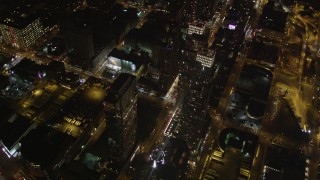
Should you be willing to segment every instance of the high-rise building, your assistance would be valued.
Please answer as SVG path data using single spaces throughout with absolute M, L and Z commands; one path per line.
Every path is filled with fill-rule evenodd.
M 159 11 L 149 13 L 147 20 L 141 28 L 131 30 L 125 38 L 124 42 L 126 46 L 132 49 L 136 49 L 137 48 L 150 54 L 151 56 L 151 61 L 148 67 L 148 73 L 153 74 L 157 74 L 156 83 L 157 84 L 154 88 L 158 90 L 162 94 L 166 94 L 172 84 L 178 73 L 178 62 L 180 58 L 180 50 L 182 42 L 181 23 L 181 19 L 178 13 L 174 13 Z
M 70 63 L 77 66 L 84 68 L 90 68 L 92 65 L 92 60 L 94 56 L 95 52 L 94 53 L 93 35 L 92 28 L 90 22 L 85 18 L 83 13 L 80 11 L 77 13 L 73 14 L 68 18 L 65 19 L 62 23 L 62 31 L 64 35 L 66 44 L 67 51 L 70 58 Z
M 213 0 L 185 0 L 184 3 L 184 9 L 183 13 L 189 22 L 195 20 L 201 20 L 206 21 L 212 18 L 213 8 L 215 1 Z
M 189 51 L 189 53 L 194 55 L 196 57 L 193 57 L 196 61 L 201 62 L 202 66 L 210 68 L 213 65 L 215 54 L 214 50 L 208 47 L 208 43 L 209 29 L 207 23 L 203 21 L 198 20 L 194 20 L 194 21 L 188 23 L 189 25 L 186 33 L 187 35 L 185 39 L 186 39 L 186 45 L 184 49 L 184 50 Z
M 1 20 L 0 23 L 0 30 L 4 40 L 6 43 L 19 48 L 26 48 L 35 43 L 37 39 L 43 35 L 44 33 L 43 27 L 40 21 L 40 19 L 38 15 L 34 13 L 30 14 L 26 13 L 21 13 L 17 11 L 14 11 L 9 15 Z
M 204 21 L 193 21 L 191 22 L 190 22 L 188 26 L 187 33 L 191 35 L 192 34 L 197 34 L 201 35 L 205 33 L 206 30 L 208 30 L 207 23 Z
M 136 141 L 137 118 L 137 100 L 136 85 L 137 81 L 135 76 L 128 74 L 123 73 L 117 78 L 111 86 L 110 90 L 105 100 L 105 107 L 107 111 L 107 118 L 112 129 L 111 136 L 110 138 L 114 140 L 118 150 L 119 156 L 120 161 L 126 160 L 132 151 Z
M 197 61 L 201 62 L 202 66 L 208 67 L 208 68 L 212 67 L 213 63 L 214 63 L 215 53 L 213 49 L 203 48 L 205 49 L 203 49 L 197 53 L 196 60 Z
M 181 32 L 179 28 L 179 24 L 175 17 L 171 15 L 166 15 L 166 20 L 167 18 L 169 23 L 163 24 L 163 29 L 158 35 L 158 41 L 155 42 L 152 48 L 151 66 L 159 70 L 160 74 L 160 81 L 158 84 L 158 89 L 162 92 L 167 93 L 178 73 L 178 62 L 180 58 L 181 38 Z

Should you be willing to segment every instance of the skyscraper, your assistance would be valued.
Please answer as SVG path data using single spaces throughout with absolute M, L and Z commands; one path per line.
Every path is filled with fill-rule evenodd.
M 214 0 L 185 0 L 184 3 L 184 9 L 183 13 L 189 22 L 191 22 L 195 20 L 199 20 L 206 21 L 212 17 L 213 10 Z
M 6 17 L 0 21 L 0 30 L 5 42 L 13 46 L 20 48 L 26 48 L 35 43 L 37 39 L 43 35 L 44 33 L 43 27 L 41 23 L 40 24 L 40 19 L 38 15 L 34 13 L 30 13 L 14 11 Z
M 78 13 L 73 14 L 68 18 L 64 19 L 62 23 L 62 31 L 64 35 L 67 51 L 69 55 L 71 64 L 76 65 L 83 68 L 90 68 L 92 65 L 92 61 L 94 54 L 94 50 L 93 37 L 92 28 L 90 22 L 86 20 L 85 15 L 83 11 L 79 11 Z
M 162 92 L 166 93 L 172 84 L 173 80 L 174 80 L 178 73 L 178 63 L 180 56 L 181 40 L 180 24 L 177 19 L 176 15 L 170 14 L 158 14 L 162 16 L 155 17 L 161 19 L 165 19 L 165 22 L 161 22 L 162 29 L 159 33 L 156 39 L 157 39 L 152 48 L 152 52 L 151 65 L 156 68 L 160 70 L 160 81 L 158 85 L 158 89 Z
M 107 113 L 107 119 L 110 125 L 111 129 L 111 137 L 110 138 L 114 140 L 119 154 L 119 160 L 121 161 L 127 159 L 133 149 L 134 145 L 136 141 L 137 115 L 137 105 L 136 82 L 136 77 L 129 74 L 120 74 L 118 78 L 114 82 L 111 86 L 110 90 L 105 100 L 105 106 Z

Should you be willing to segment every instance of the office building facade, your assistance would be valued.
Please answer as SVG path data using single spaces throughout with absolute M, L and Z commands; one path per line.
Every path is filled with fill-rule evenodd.
M 8 17 L 3 19 L 0 23 L 0 30 L 3 37 L 4 42 L 15 47 L 22 48 L 26 48 L 34 44 L 38 38 L 40 38 L 44 33 L 43 27 L 40 21 L 40 18 L 34 15 L 29 15 L 31 17 L 27 17 L 28 15 L 22 14 L 18 17 Z

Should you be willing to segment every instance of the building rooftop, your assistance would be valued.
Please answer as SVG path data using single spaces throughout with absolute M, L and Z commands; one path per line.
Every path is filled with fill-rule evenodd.
M 0 118 L 0 123 L 4 123 L 2 122 L 6 123 L 15 113 L 15 110 L 9 107 L 8 106 L 6 103 L 0 103 L 0 107 L 1 109 L 0 114 L 1 120 Z
M 189 51 L 198 52 L 203 50 L 201 49 L 206 49 L 207 47 L 207 36 L 203 35 L 195 34 L 191 34 L 193 35 L 188 36 L 186 42 L 185 40 L 185 44 L 184 49 Z
M 14 11 L 3 18 L 2 18 L 0 22 L 5 25 L 19 29 L 22 29 L 31 23 L 39 17 L 39 15 L 35 12 L 31 13 L 25 12 L 20 12 L 16 10 Z
M 146 19 L 145 17 L 146 21 L 141 28 L 137 29 L 137 28 L 132 29 L 126 36 L 125 39 L 128 40 L 133 40 L 138 42 L 142 42 L 144 44 L 155 44 L 161 46 L 167 46 L 168 44 L 167 39 L 172 38 L 176 38 L 176 33 L 173 31 L 172 24 L 177 24 L 173 18 L 174 17 L 170 14 L 162 12 L 152 12 L 147 15 Z
M 252 156 L 254 155 L 256 146 L 258 141 L 258 137 L 252 134 L 242 131 L 232 128 L 227 128 L 222 130 L 219 136 L 219 147 L 224 150 L 229 146 L 235 145 L 239 145 L 239 141 L 241 145 L 242 146 L 236 146 L 232 148 L 237 148 L 240 150 L 242 149 L 243 154 L 244 153 L 248 153 Z
M 74 127 L 70 127 L 71 129 L 74 128 L 85 127 L 89 122 L 95 118 L 103 107 L 103 102 L 105 98 L 107 89 L 109 88 L 107 84 L 101 80 L 93 77 L 90 77 L 86 82 L 86 83 L 81 86 L 77 94 L 70 99 L 63 108 L 64 114 L 63 120 L 71 126 L 76 126 Z
M 237 89 L 247 93 L 250 96 L 254 98 L 258 99 L 262 101 L 267 101 L 271 84 L 272 78 L 273 77 L 272 73 L 268 70 L 258 66 L 250 64 L 246 64 L 243 69 L 240 75 L 240 77 L 237 83 Z
M 155 81 L 149 78 L 145 77 L 143 77 L 143 76 L 139 78 L 138 83 L 139 85 L 145 88 L 145 87 L 149 88 L 153 90 L 156 90 L 157 86 L 157 81 Z
M 88 9 L 84 9 L 86 10 L 80 10 L 73 12 L 73 13 L 66 16 L 65 17 L 62 21 L 62 27 L 68 30 L 69 31 L 79 33 L 87 34 L 91 33 L 91 29 L 94 22 L 93 19 L 96 19 L 97 16 L 99 16 L 98 12 Z M 100 15 L 100 17 L 100 18 L 104 17 Z
M 258 21 L 260 27 L 270 29 L 274 31 L 283 32 L 281 33 L 285 32 L 286 22 L 288 14 L 287 12 L 280 11 L 275 9 L 274 7 L 274 3 L 273 1 L 269 1 L 263 10 L 263 11 L 259 19 L 259 23 Z
M 63 77 L 60 83 L 63 87 L 71 88 L 72 89 L 76 89 L 80 84 L 80 77 L 79 75 L 72 72 L 66 72 L 66 73 Z
M 72 161 L 66 165 L 63 165 L 61 169 L 62 173 L 62 177 L 66 179 L 70 179 L 85 180 L 91 179 L 92 180 L 97 180 L 100 178 L 100 174 L 95 171 L 88 168 L 80 162 L 76 161 Z
M 267 179 L 272 179 L 276 177 L 282 177 L 282 179 L 301 179 L 301 180 L 305 179 L 305 175 L 306 159 L 303 154 L 302 155 L 299 149 L 295 151 L 291 149 L 287 149 L 277 146 L 270 146 L 272 147 L 268 147 L 267 151 L 266 160 L 266 167 L 265 165 L 266 170 L 263 176 Z
M 229 50 L 234 48 L 235 46 L 235 40 L 237 40 L 237 35 L 236 31 L 233 30 L 228 28 L 219 28 L 215 36 L 215 39 L 213 43 L 213 46 L 217 48 L 225 48 Z
M 210 57 L 214 57 L 215 53 L 214 49 L 210 48 L 202 48 L 202 50 L 201 48 L 199 52 L 198 50 L 198 54 L 200 54 L 204 56 Z
M 12 109 L 6 106 L 1 106 L 1 110 L 0 117 L 1 115 L 0 128 L 0 139 L 2 142 L 8 149 L 14 146 L 15 142 L 24 134 L 31 125 L 31 124 L 30 120 L 18 115 L 14 116 L 16 112 Z
M 262 42 L 260 42 L 255 40 L 250 43 L 250 47 L 248 52 L 247 57 L 248 58 L 252 59 L 266 62 L 271 64 L 275 64 L 278 59 L 279 52 L 279 48 L 275 46 L 265 44 Z
M 41 165 L 46 167 L 51 166 L 54 161 L 62 157 L 66 150 L 75 142 L 75 138 L 71 136 L 51 128 L 43 125 L 44 126 L 39 126 L 35 129 L 31 131 L 28 135 L 23 138 L 21 142 L 21 152 L 23 157 L 30 162 Z
M 110 91 L 107 96 L 105 100 L 108 102 L 113 104 L 117 102 L 117 101 L 130 86 L 133 82 L 136 77 L 132 75 L 124 73 L 121 73 L 113 83 L 110 88 Z
M 249 179 L 250 175 L 251 166 L 254 158 L 254 154 L 258 140 L 258 137 L 249 133 L 232 128 L 226 128 L 221 131 L 219 138 L 219 149 L 215 147 L 206 168 L 204 172 L 204 179 Z
M 15 66 L 11 68 L 11 71 L 18 75 L 22 78 L 27 78 L 25 79 L 33 80 L 37 78 L 42 78 L 42 74 L 47 68 L 47 66 L 43 65 L 36 64 L 35 62 L 29 59 L 25 58 L 24 58 Z
M 109 89 L 108 83 L 100 79 L 89 77 L 87 81 L 78 88 L 74 95 L 70 95 L 60 109 L 59 113 L 49 119 L 48 124 L 62 132 L 76 137 L 80 136 L 89 125 L 95 125 L 99 122 L 102 110 L 103 110 L 103 102 L 106 95 L 106 91 Z M 74 91 L 73 89 L 69 91 Z
M 145 52 L 137 52 L 131 51 L 128 53 L 125 52 L 125 51 L 114 48 L 109 54 L 108 56 L 114 57 L 119 59 L 131 62 L 136 66 L 136 70 L 137 68 L 138 70 L 143 63 L 144 59 L 143 58 L 149 55 L 145 54 L 143 53 Z M 125 66 L 122 65 L 123 68 L 125 68 Z M 127 67 L 129 69 L 131 69 L 131 67 Z M 129 63 L 128 65 L 130 65 Z
M 195 20 L 191 22 L 190 21 L 189 26 L 205 27 L 206 26 L 206 22 L 204 21 L 198 20 L 200 21 L 197 20 Z

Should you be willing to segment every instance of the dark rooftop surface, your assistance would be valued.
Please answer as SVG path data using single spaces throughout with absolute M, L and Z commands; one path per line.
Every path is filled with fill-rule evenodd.
M 9 77 L 8 76 L 0 75 L 0 89 L 7 87 L 10 83 L 9 81 Z
M 38 73 L 46 70 L 48 66 L 36 64 L 35 62 L 29 59 L 25 58 L 24 58 L 15 66 L 10 69 L 16 74 L 23 77 L 24 78 L 30 79 L 34 79 L 34 78 L 38 77 Z
M 278 58 L 279 51 L 278 47 L 265 44 L 263 42 L 253 41 L 250 44 L 249 52 L 248 53 L 247 57 L 251 59 L 259 60 L 260 61 L 264 61 L 271 64 L 275 64 Z
M 267 148 L 267 166 L 279 170 L 278 175 L 280 172 L 282 179 L 288 179 L 301 180 L 305 179 L 304 171 L 305 173 L 306 160 L 300 152 L 298 149 L 297 151 L 291 150 L 286 149 L 276 146 L 272 147 Z M 271 179 L 273 178 L 275 174 L 270 174 L 266 173 L 266 179 Z
M 15 11 L 5 16 L 7 17 L 2 18 L 0 22 L 5 25 L 16 28 L 21 29 L 22 29 L 27 26 L 27 25 L 31 23 L 39 17 L 37 13 L 33 12 L 34 13 L 23 12 L 19 12 Z
M 146 43 L 153 43 L 162 46 L 166 45 L 166 42 L 163 42 L 163 39 L 167 37 L 174 37 L 175 35 L 176 34 L 170 32 L 170 30 L 166 32 L 166 27 L 170 27 L 168 25 L 171 23 L 175 23 L 172 19 L 171 15 L 170 14 L 166 14 L 162 12 L 150 12 L 146 18 L 147 20 L 140 29 L 133 28 L 126 36 L 125 39 L 133 39 L 138 41 L 142 41 Z
M 162 166 L 159 169 L 158 175 L 160 179 L 169 179 L 167 180 L 171 179 L 174 180 L 172 179 L 177 179 L 178 169 L 178 168 L 171 164 L 166 164 Z
M 237 33 L 236 32 L 236 31 L 228 29 L 229 28 L 219 28 L 215 36 L 214 43 L 213 41 L 213 46 L 216 48 L 221 48 L 221 50 L 224 49 L 228 52 L 232 52 L 236 44 L 235 43 L 235 39 L 239 38 Z
M 286 21 L 287 19 L 288 13 L 274 9 L 274 6 L 273 1 L 269 1 L 263 10 L 263 11 L 259 19 L 259 26 L 262 26 L 260 27 L 265 28 L 280 32 L 285 32 Z
M 1 116 L 0 127 L 0 139 L 7 148 L 11 148 L 14 144 L 26 131 L 31 125 L 31 121 L 21 116 L 17 116 L 14 121 L 10 122 L 8 122 L 9 118 L 13 116 L 14 115 L 14 111 L 11 109 L 7 107 L 1 107 L 1 111 L 0 116 Z
M 75 138 L 71 136 L 64 133 L 58 131 L 47 126 L 38 126 L 37 128 L 31 131 L 28 135 L 24 137 L 21 143 L 21 152 L 23 157 L 27 160 L 31 162 L 45 166 L 50 166 L 56 158 L 61 157 L 75 140 Z
M 6 105 L 8 104 L 0 102 L 0 110 L 1 108 L 0 114 L 1 120 L 0 118 L 0 123 L 5 122 L 8 120 L 9 120 L 9 118 L 13 116 L 15 113 L 14 109 L 11 108 Z M 1 75 L 0 78 L 2 77 Z
M 274 130 L 279 133 L 282 133 L 283 135 L 288 137 L 302 142 L 304 140 L 306 140 L 307 136 L 301 130 L 299 123 L 299 118 L 296 117 L 288 102 L 285 100 L 283 99 L 279 102 L 281 102 L 279 114 L 277 119 L 276 126 Z
M 145 86 L 154 90 L 157 88 L 157 82 L 156 82 L 149 78 L 144 77 L 140 77 L 138 81 L 138 84 L 144 86 Z
M 135 78 L 135 76 L 125 73 L 121 73 L 113 83 L 111 86 L 110 91 L 107 95 L 106 100 L 107 102 L 114 103 L 118 100 L 126 89 L 128 89 L 131 84 Z
M 134 76 L 129 74 L 123 73 L 121 73 L 113 83 L 111 86 L 111 90 L 116 91 L 121 91 L 126 81 L 129 79 L 135 78 Z
M 216 36 L 215 41 L 221 41 L 223 39 L 232 39 L 235 34 L 235 31 L 227 28 L 221 28 L 223 27 L 219 28 L 217 32 L 215 38 Z
M 98 180 L 100 176 L 97 172 L 86 167 L 81 163 L 76 161 L 71 161 L 73 162 L 68 163 L 68 165 L 63 165 L 61 169 L 62 171 L 62 177 L 69 180 Z
M 240 75 L 240 77 L 237 83 L 237 89 L 241 90 L 248 93 L 251 96 L 255 98 L 259 99 L 263 101 L 267 101 L 271 84 L 273 74 L 268 70 L 258 66 L 250 64 L 246 64 L 243 69 Z

